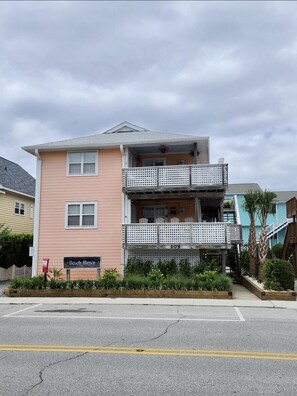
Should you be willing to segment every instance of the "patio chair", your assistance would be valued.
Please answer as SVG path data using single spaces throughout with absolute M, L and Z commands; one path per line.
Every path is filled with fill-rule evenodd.
M 172 217 L 170 220 L 171 223 L 179 223 L 179 221 L 180 221 L 178 217 Z
M 148 219 L 144 217 L 139 219 L 139 223 L 148 223 Z
M 189 223 L 194 222 L 194 219 L 191 217 L 187 217 L 184 219 L 186 220 L 184 221 Z
M 154 222 L 159 223 L 164 223 L 164 219 L 165 218 L 160 217 L 156 218 L 156 221 Z

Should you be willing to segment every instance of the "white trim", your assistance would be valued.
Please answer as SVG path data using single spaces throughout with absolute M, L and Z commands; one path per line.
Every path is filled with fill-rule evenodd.
M 32 277 L 37 276 L 38 260 L 39 233 L 39 226 L 40 206 L 41 184 L 41 158 L 39 155 L 38 149 L 35 150 L 36 160 L 36 187 L 35 194 L 34 221 L 33 245 L 35 249 L 35 253 L 33 257 L 32 258 Z
M 85 177 L 94 176 L 98 176 L 98 150 L 69 150 L 68 152 L 67 150 L 66 169 L 66 175 L 72 177 L 79 177 L 83 176 Z M 84 165 L 83 158 L 83 154 L 86 153 L 95 153 L 95 172 L 93 173 L 83 173 L 83 163 Z M 69 154 L 70 154 L 73 153 L 80 154 L 81 158 L 81 163 L 80 161 L 81 167 L 81 173 L 69 173 Z
M 241 224 L 240 213 L 239 206 L 238 208 L 238 203 L 237 194 L 235 194 L 233 198 L 234 198 L 235 209 L 236 215 L 236 222 L 237 224 Z
M 32 199 L 35 199 L 35 197 L 31 195 L 18 191 L 4 187 L 3 188 L 2 186 L 3 190 L 14 193 L 15 194 L 20 195 L 26 197 L 28 197 Z
M 97 228 L 97 202 L 95 201 L 79 201 L 71 202 L 73 201 L 69 201 L 65 203 L 65 229 L 69 230 L 70 229 L 92 229 Z M 85 226 L 81 225 L 83 213 L 82 215 L 82 207 L 84 204 L 89 205 L 94 205 L 94 225 L 90 226 Z M 80 205 L 80 211 L 79 215 L 80 219 L 80 225 L 78 226 L 68 226 L 68 206 L 71 205 Z

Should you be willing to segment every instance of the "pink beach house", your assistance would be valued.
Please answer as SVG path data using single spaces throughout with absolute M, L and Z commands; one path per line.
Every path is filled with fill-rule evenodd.
M 228 167 L 225 163 L 209 164 L 209 138 L 152 131 L 126 122 L 104 132 L 79 138 L 24 147 L 24 150 L 36 156 L 37 168 L 34 238 L 33 276 L 41 273 L 43 258 L 50 258 L 50 267 L 63 268 L 64 277 L 74 279 L 94 279 L 100 274 L 100 270 L 115 268 L 122 274 L 129 256 L 156 262 L 160 259 L 188 259 L 192 264 L 206 257 L 219 257 L 223 270 L 225 266 L 225 254 L 232 244 L 241 243 L 240 226 L 223 222 L 223 200 L 228 181 Z

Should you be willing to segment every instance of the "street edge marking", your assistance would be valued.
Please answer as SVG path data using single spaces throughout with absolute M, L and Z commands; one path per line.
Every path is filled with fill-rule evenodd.
M 236 319 L 219 319 L 207 318 L 209 319 L 203 318 L 183 318 L 175 317 L 169 318 L 147 317 L 141 317 L 143 318 L 135 317 L 119 317 L 97 316 L 75 316 L 71 315 L 67 316 L 59 315 L 39 315 L 41 316 L 33 315 L 20 315 L 18 316 L 8 316 L 12 318 L 24 318 L 47 319 L 51 318 L 58 319 L 89 319 L 116 320 L 125 320 L 148 321 L 177 321 L 182 322 L 180 321 L 207 322 L 242 322 L 242 320 Z M 8 315 L 14 315 L 13 313 Z M 7 315 L 2 317 L 8 317 Z
M 13 315 L 17 315 L 19 313 L 26 311 L 30 309 L 35 308 L 42 305 L 41 303 L 39 304 L 33 305 L 31 306 L 18 311 L 10 313 L 10 314 L 3 315 L 2 317 L 6 318 L 9 317 L 13 317 Z
M 238 307 L 234 307 L 235 310 L 241 322 L 245 322 L 245 319 L 242 314 L 239 308 Z

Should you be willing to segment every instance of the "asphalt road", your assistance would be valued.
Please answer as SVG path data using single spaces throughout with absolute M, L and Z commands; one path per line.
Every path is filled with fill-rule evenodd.
M 28 305 L 0 304 L 0 395 L 182 395 L 278 395 L 297 395 L 297 309 L 216 307 L 108 305 Z

